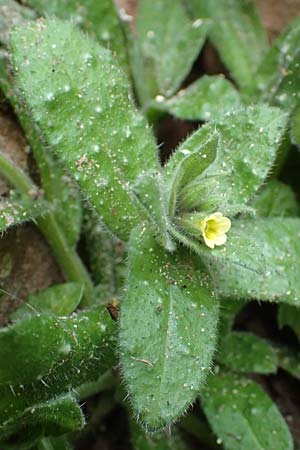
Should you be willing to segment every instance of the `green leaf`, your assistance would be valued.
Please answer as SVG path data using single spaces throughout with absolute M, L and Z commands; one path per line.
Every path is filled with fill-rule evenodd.
M 129 52 L 134 79 L 139 99 L 142 105 L 146 104 L 157 96 L 164 96 L 169 97 L 173 95 L 189 72 L 203 45 L 209 25 L 208 21 L 197 20 L 193 22 L 188 16 L 180 0 L 158 0 L 154 3 L 150 0 L 139 0 L 135 23 L 135 28 L 133 32 L 128 31 L 129 41 Z
M 221 373 L 208 377 L 206 388 L 201 398 L 203 408 L 212 428 L 227 450 L 293 450 L 293 441 L 291 435 L 287 426 L 277 407 L 267 395 L 261 387 L 253 381 L 230 373 Z
M 185 444 L 177 430 L 172 430 L 172 433 L 166 431 L 161 433 L 153 434 L 149 434 L 140 429 L 136 423 L 131 422 L 131 441 L 133 450 L 187 450 L 188 448 L 187 444 Z
M 0 437 L 8 439 L 7 435 L 20 436 L 20 442 L 26 442 L 28 434 L 35 439 L 37 434 L 41 438 L 41 433 L 47 435 L 62 434 L 74 428 L 78 429 L 83 423 L 82 414 L 73 397 L 81 400 L 86 387 L 93 385 L 100 380 L 107 371 L 115 362 L 114 354 L 115 342 L 114 334 L 115 326 L 108 313 L 103 307 L 96 307 L 91 310 L 82 312 L 69 318 L 57 318 L 42 314 L 19 321 L 13 325 L 0 330 L 0 362 L 0 394 L 1 398 L 0 407 Z M 62 425 L 70 422 L 70 429 L 57 427 L 54 431 L 52 424 L 54 415 L 58 415 Z M 55 403 L 67 397 L 69 405 L 63 401 L 63 410 Z M 72 418 L 74 414 L 78 418 L 76 428 Z M 27 435 L 23 430 L 24 425 L 27 431 Z
M 244 332 L 231 332 L 220 341 L 219 351 L 216 356 L 218 362 L 224 365 L 231 370 L 237 372 L 251 372 L 265 374 L 276 373 L 277 369 L 277 357 L 276 353 L 272 347 L 267 341 L 253 334 Z
M 267 48 L 267 40 L 265 32 L 257 11 L 254 2 L 246 0 L 185 0 L 190 7 L 195 17 L 206 18 L 212 20 L 212 26 L 209 31 L 209 37 L 212 42 L 218 51 L 222 59 L 237 82 L 241 86 L 252 85 L 255 81 L 254 74 L 256 68 L 260 62 Z
M 81 0 L 79 4 L 76 0 L 66 0 L 62 1 L 58 0 L 24 0 L 25 4 L 29 5 L 36 10 L 40 14 L 44 16 L 51 17 L 55 16 L 61 19 L 68 20 L 78 25 L 91 36 L 97 39 L 102 46 L 111 48 L 118 58 L 119 62 L 126 67 L 127 63 L 127 57 L 124 38 L 120 21 L 117 14 L 116 7 L 113 0 L 101 0 L 100 2 L 96 0 Z
M 180 119 L 187 120 L 197 120 L 206 121 L 214 119 L 218 116 L 223 114 L 240 106 L 240 100 L 238 92 L 231 83 L 222 76 L 209 76 L 205 75 L 186 88 L 180 90 L 177 94 L 170 98 L 163 101 L 159 96 L 157 101 L 153 102 L 149 108 L 160 111 L 166 112 Z
M 147 169 L 159 170 L 155 144 L 151 131 L 128 97 L 128 84 L 125 76 L 118 67 L 109 51 L 102 48 L 79 32 L 75 27 L 57 20 L 51 20 L 46 22 L 29 25 L 14 32 L 11 41 L 14 63 L 18 82 L 37 122 L 51 146 L 57 153 L 78 182 L 83 192 L 112 231 L 121 238 L 126 239 L 134 225 L 139 222 L 140 208 L 132 191 L 132 186 L 143 169 L 146 161 Z
M 287 304 L 281 304 L 278 308 L 278 318 L 277 316 L 279 328 L 284 328 L 282 327 L 286 326 L 290 327 L 294 332 L 299 340 L 300 340 L 300 311 L 297 307 Z
M 155 173 L 147 173 L 140 177 L 134 191 L 137 197 L 147 212 L 149 217 L 149 221 L 155 232 L 158 240 L 164 248 L 170 251 L 174 251 L 176 247 L 169 232 L 170 224 L 167 208 L 167 199 L 165 193 L 165 186 L 161 172 L 157 172 Z
M 125 266 L 125 256 L 124 245 L 99 223 L 99 219 L 91 209 L 85 211 L 84 232 L 85 245 L 88 261 L 88 265 L 92 274 L 94 282 L 97 286 L 97 296 L 100 302 L 106 303 L 112 299 L 120 296 L 120 289 L 123 288 L 126 267 Z
M 47 205 L 39 199 L 33 200 L 23 195 L 19 195 L 18 193 L 14 193 L 8 198 L 1 197 L 0 202 L 0 232 L 2 232 L 9 228 L 9 227 L 18 225 L 24 222 L 33 220 L 37 217 L 44 213 L 47 209 Z
M 34 404 L 30 407 L 26 409 L 13 418 L 6 421 L 0 425 L 0 443 L 7 449 L 25 449 L 29 448 L 43 436 L 52 435 L 58 435 L 74 431 L 79 431 L 84 425 L 85 421 L 80 408 L 75 399 L 70 395 L 66 395 L 54 399 L 50 401 Z
M 209 270 L 218 293 L 224 297 L 264 300 L 299 305 L 299 293 L 300 289 L 299 278 L 294 268 L 298 266 L 300 255 L 300 243 L 299 239 L 300 219 L 292 218 L 272 218 L 258 219 L 236 220 L 228 235 L 228 241 L 225 247 L 213 250 L 203 247 L 203 260 Z M 242 260 L 242 264 L 232 264 L 231 260 L 235 255 Z M 244 264 L 249 258 L 249 265 Z M 255 251 L 251 255 L 253 248 Z
M 60 437 L 55 437 L 45 438 L 41 440 L 38 444 L 38 450 L 73 450 L 73 446 L 69 443 L 66 437 L 62 436 Z
M 207 125 L 199 130 L 199 139 L 203 139 L 215 129 L 220 136 L 216 159 L 200 176 L 193 180 L 182 189 L 180 204 L 182 210 L 196 209 L 211 212 L 220 211 L 226 215 L 239 213 L 239 205 L 245 205 L 251 198 L 264 181 L 274 161 L 286 123 L 286 116 L 280 110 L 261 105 L 238 110 L 216 121 L 212 121 Z
M 286 185 L 278 180 L 270 180 L 261 190 L 251 203 L 251 207 L 255 208 L 257 214 L 262 217 L 294 217 L 298 215 L 298 209 L 299 209 L 296 197 L 290 186 Z
M 82 284 L 73 282 L 75 283 L 66 283 L 58 285 L 30 294 L 26 300 L 26 303 L 21 306 L 18 310 L 11 315 L 11 319 L 18 320 L 26 318 L 30 316 L 46 313 L 58 316 L 68 316 L 76 309 L 80 302 L 83 294 L 84 288 Z
M 230 298 L 220 299 L 220 313 L 219 334 L 220 342 L 222 342 L 223 337 L 230 333 L 234 324 L 235 317 L 245 305 L 247 303 L 244 301 L 231 300 Z
M 290 348 L 283 346 L 276 346 L 275 349 L 277 353 L 278 359 L 278 365 L 284 370 L 299 380 L 300 380 L 300 355 L 299 351 L 295 351 Z
M 143 425 L 150 429 L 157 429 L 171 423 L 182 414 L 193 400 L 201 387 L 210 365 L 215 345 L 218 310 L 217 302 L 211 290 L 208 278 L 201 272 L 189 253 L 180 252 L 171 254 L 163 250 L 156 242 L 150 231 L 144 227 L 133 231 L 130 242 L 128 286 L 121 310 L 119 345 L 123 376 L 130 395 L 134 412 Z
M 8 46 L 9 36 L 10 30 L 14 27 L 23 23 L 29 20 L 33 20 L 36 18 L 36 14 L 32 10 L 21 5 L 17 2 L 12 0 L 0 0 L 0 43 Z
M 300 102 L 293 113 L 291 123 L 291 140 L 293 144 L 298 146 L 299 148 L 300 146 Z
M 203 133 L 199 132 L 196 132 L 183 143 L 170 158 L 164 168 L 164 179 L 166 187 L 166 192 L 169 216 L 172 220 L 175 215 L 178 204 L 178 197 L 182 188 L 187 184 L 197 177 L 213 162 L 216 157 L 217 146 L 219 139 L 219 134 L 213 132 L 207 136 L 203 136 Z
M 75 389 L 78 385 L 98 379 L 111 365 L 113 361 L 113 339 L 114 324 L 106 310 L 101 306 L 88 311 L 84 311 L 69 318 L 57 318 L 44 313 L 37 316 L 32 316 L 17 322 L 13 325 L 0 330 L 0 374 L 0 386 L 9 384 L 16 385 L 19 390 L 20 384 L 27 385 L 34 382 L 43 391 L 41 395 L 52 396 L 70 388 Z M 28 390 L 21 395 L 27 396 L 31 393 L 28 385 Z M 41 386 L 47 386 L 46 392 Z
M 30 146 L 39 169 L 45 199 L 52 205 L 54 211 L 55 219 L 58 225 L 63 232 L 68 244 L 71 246 L 76 246 L 80 234 L 82 214 L 79 193 L 69 175 L 65 172 L 56 159 L 50 154 L 49 150 L 31 118 L 23 108 L 17 96 L 16 89 L 10 71 L 8 54 L 3 51 L 0 55 L 0 88 L 9 100 L 18 116 L 18 119 L 24 131 L 27 141 Z
M 270 104 L 278 106 L 290 112 L 294 109 L 299 101 L 300 95 L 300 77 L 299 73 L 300 55 L 299 41 L 300 37 L 300 20 L 296 19 L 274 42 L 273 45 L 263 60 L 255 75 L 256 85 L 257 89 L 256 94 L 259 100 Z
M 69 443 L 66 437 L 62 436 L 58 437 L 54 437 L 44 438 L 38 442 L 37 446 L 33 449 L 31 450 L 73 450 L 73 446 Z

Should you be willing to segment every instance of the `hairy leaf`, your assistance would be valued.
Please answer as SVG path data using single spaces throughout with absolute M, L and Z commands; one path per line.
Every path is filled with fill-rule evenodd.
M 225 298 L 220 300 L 220 314 L 219 331 L 219 335 L 221 342 L 224 336 L 231 332 L 234 322 L 236 316 L 245 305 L 247 303 L 244 301 L 231 300 L 230 298 Z
M 70 177 L 63 169 L 54 156 L 51 154 L 38 130 L 30 117 L 22 106 L 17 96 L 14 82 L 10 73 L 8 54 L 5 52 L 0 53 L 0 88 L 6 96 L 14 108 L 38 166 L 45 199 L 51 204 L 56 221 L 58 225 L 63 232 L 67 242 L 71 246 L 75 246 L 79 238 L 82 215 L 80 198 L 78 191 Z
M 294 109 L 300 98 L 300 77 L 299 73 L 300 55 L 299 41 L 300 37 L 300 19 L 296 19 L 274 42 L 273 45 L 263 60 L 255 75 L 258 100 L 274 105 L 279 106 L 290 112 Z
M 294 217 L 298 215 L 298 211 L 299 209 L 296 197 L 290 186 L 276 180 L 271 180 L 265 185 L 254 199 L 251 204 L 252 207 L 255 208 L 256 212 L 259 216 L 266 217 Z
M 217 147 L 219 139 L 219 134 L 213 132 L 207 136 L 202 136 L 201 132 L 196 132 L 182 144 L 172 156 L 165 166 L 164 169 L 164 178 L 166 186 L 167 195 L 168 210 L 170 218 L 173 219 L 178 205 L 178 198 L 182 188 L 196 178 L 213 162 L 216 157 Z
M 124 245 L 107 230 L 104 227 L 99 221 L 99 219 L 91 209 L 85 211 L 84 232 L 84 237 L 86 241 L 86 248 L 89 265 L 96 287 L 98 301 L 106 303 L 112 299 L 120 296 L 120 290 L 123 285 L 125 274 L 125 258 Z
M 212 26 L 209 31 L 209 37 L 219 53 L 222 59 L 239 85 L 244 86 L 251 85 L 255 80 L 253 75 L 267 48 L 267 42 L 266 35 L 255 6 L 254 2 L 247 0 L 184 0 L 190 7 L 195 17 L 206 18 L 212 20 Z
M 299 351 L 296 351 L 288 347 L 284 346 L 276 346 L 275 349 L 277 353 L 278 359 L 278 365 L 284 370 L 299 380 L 300 380 L 300 355 Z
M 198 177 L 185 186 L 181 194 L 180 204 L 182 209 L 191 209 L 195 208 L 212 212 L 220 211 L 227 215 L 239 213 L 238 207 L 247 203 L 264 181 L 273 164 L 286 122 L 285 114 L 279 110 L 262 105 L 238 110 L 216 121 L 212 121 L 207 125 L 199 130 L 199 139 L 204 138 L 214 130 L 219 132 L 220 138 L 215 161 Z
M 13 325 L 0 330 L 0 360 L 7 363 L 0 366 L 0 386 L 9 384 L 18 386 L 19 391 L 21 384 L 35 383 L 41 391 L 41 395 L 52 396 L 70 388 L 75 389 L 78 385 L 98 379 L 103 372 L 109 368 L 113 361 L 113 336 L 114 324 L 106 310 L 101 306 L 88 311 L 84 311 L 69 318 L 58 318 L 44 314 L 29 317 L 17 322 Z M 30 391 L 29 385 L 23 394 L 29 397 Z M 13 409 L 15 401 L 12 405 Z
M 164 100 L 160 97 L 148 108 L 166 112 L 178 118 L 186 120 L 197 120 L 206 121 L 214 119 L 218 116 L 223 114 L 240 106 L 240 100 L 238 91 L 234 88 L 232 84 L 222 76 L 209 76 L 205 75 L 186 88 L 180 90 L 177 94 L 170 98 Z
M 222 442 L 225 449 L 232 450 L 267 450 L 271 449 L 278 450 L 293 450 L 293 442 L 288 427 L 276 406 L 259 385 L 253 381 L 230 373 L 222 372 L 209 377 L 205 390 L 201 398 L 203 408 L 213 430 Z
M 128 97 L 128 84 L 125 76 L 118 67 L 109 51 L 102 48 L 79 32 L 75 27 L 57 20 L 49 20 L 18 29 L 13 33 L 11 41 L 14 63 L 18 82 L 35 119 L 43 132 L 47 140 L 77 180 L 83 192 L 103 218 L 109 228 L 120 237 L 126 239 L 132 227 L 139 221 L 140 209 L 132 190 L 132 186 L 147 161 L 147 169 L 158 170 L 158 163 L 155 144 L 150 130 Z
M 180 0 L 139 0 L 135 24 L 135 28 L 133 32 L 128 31 L 129 41 L 129 51 L 134 79 L 139 99 L 143 105 L 158 96 L 164 96 L 169 97 L 175 93 L 183 80 L 188 74 L 204 42 L 209 24 L 205 21 L 198 19 L 193 22 L 188 16 Z
M 193 400 L 201 387 L 210 364 L 215 344 L 218 308 L 207 278 L 200 271 L 190 255 L 183 252 L 170 254 L 157 245 L 150 231 L 143 227 L 133 231 L 130 244 L 128 284 L 121 311 L 119 344 L 123 376 L 130 394 L 134 412 L 145 427 L 152 429 L 160 428 L 178 418 Z
M 124 39 L 120 22 L 117 14 L 116 7 L 113 0 L 101 0 L 100 2 L 96 0 L 81 0 L 80 3 L 75 0 L 66 0 L 62 1 L 58 0 L 23 0 L 24 4 L 29 5 L 44 16 L 55 16 L 61 19 L 69 20 L 78 25 L 91 36 L 96 38 L 103 47 L 110 48 L 117 56 L 120 63 L 126 67 L 127 61 L 127 57 Z
M 299 278 L 295 269 L 298 265 L 300 254 L 300 219 L 294 218 L 272 218 L 258 219 L 236 220 L 228 235 L 228 241 L 225 247 L 210 251 L 206 248 L 203 254 L 203 260 L 209 269 L 217 291 L 222 295 L 234 298 L 254 299 L 280 302 L 299 305 L 299 293 L 300 289 Z M 249 265 L 239 264 L 232 264 L 230 260 L 234 254 L 245 261 L 251 257 L 251 247 L 256 249 L 256 258 L 254 253 Z M 264 262 L 259 270 L 259 258 Z
M 299 340 L 300 340 L 300 309 L 294 306 L 287 304 L 281 304 L 278 308 L 278 323 L 280 328 L 282 328 L 286 326 L 290 327 L 294 332 Z
M 3 416 L 0 425 L 0 444 L 7 449 L 25 449 L 29 448 L 43 436 L 54 435 L 58 435 L 74 431 L 79 431 L 84 425 L 85 421 L 81 410 L 74 397 L 70 395 L 62 396 L 46 401 L 39 403 L 34 403 L 29 407 L 18 413 L 14 416 L 3 422 Z
M 16 320 L 24 319 L 29 316 L 38 315 L 42 313 L 46 313 L 57 316 L 68 316 L 76 309 L 80 302 L 83 294 L 84 287 L 82 284 L 73 282 L 74 283 L 66 283 L 58 285 L 30 294 L 26 300 L 26 303 L 21 306 L 18 310 L 11 315 L 11 319 Z
M 253 334 L 244 332 L 231 332 L 221 340 L 217 355 L 217 360 L 233 371 L 238 372 L 251 372 L 265 374 L 276 373 L 277 369 L 277 357 L 276 353 L 272 347 L 267 341 Z
M 8 198 L 0 198 L 0 233 L 12 226 L 18 225 L 24 222 L 28 221 L 33 220 L 37 217 L 46 212 L 48 205 L 44 202 L 39 199 L 33 200 L 25 196 L 19 195 L 18 193 L 14 193 Z

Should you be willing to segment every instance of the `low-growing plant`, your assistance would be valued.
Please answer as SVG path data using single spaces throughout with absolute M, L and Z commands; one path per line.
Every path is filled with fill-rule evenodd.
M 32 221 L 47 240 L 66 281 L 31 294 L 8 318 L 9 323 L 0 330 L 0 449 L 72 449 L 119 403 L 127 409 L 133 449 L 188 449 L 187 432 L 208 448 L 222 448 L 232 450 L 288 450 L 295 447 L 285 419 L 263 385 L 261 375 L 275 374 L 280 368 L 300 379 L 299 354 L 289 345 L 234 328 L 235 317 L 252 300 L 278 303 L 278 325 L 290 327 L 299 339 L 300 322 L 299 305 L 300 220 L 298 203 L 291 187 L 279 178 L 290 149 L 300 145 L 300 22 L 296 19 L 270 46 L 254 4 L 245 0 L 208 1 L 202 0 L 139 0 L 134 16 L 115 6 L 112 0 L 54 1 L 28 0 L 22 5 L 12 0 L 0 0 L 0 88 L 12 107 L 25 134 L 39 177 L 23 169 L 0 148 L 0 174 L 10 186 L 9 194 L 1 199 L 0 231 Z M 154 130 L 166 115 L 193 123 L 195 128 L 162 165 Z M 228 70 L 228 76 L 206 74 L 189 83 L 189 73 L 207 38 L 213 43 Z M 88 398 L 94 399 L 91 407 L 81 407 Z M 1 257 L 4 274 L 10 262 Z M 2 282 L 3 292 L 15 290 Z

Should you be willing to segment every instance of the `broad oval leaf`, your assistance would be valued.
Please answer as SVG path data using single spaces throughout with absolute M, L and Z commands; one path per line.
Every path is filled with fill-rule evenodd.
M 215 118 L 240 106 L 240 98 L 238 92 L 231 83 L 222 76 L 209 76 L 205 75 L 186 88 L 182 89 L 174 96 L 164 101 L 158 96 L 158 100 L 152 104 L 149 108 L 168 113 L 180 119 L 189 120 L 207 121 Z
M 246 220 L 235 220 L 225 247 L 210 251 L 203 248 L 202 258 L 209 270 L 217 292 L 223 296 L 233 298 L 253 299 L 286 303 L 299 306 L 300 302 L 299 294 L 300 290 L 300 284 L 298 274 L 295 270 L 299 263 L 300 253 L 300 218 L 258 218 Z M 231 259 L 234 254 L 243 261 L 251 260 L 252 264 L 233 264 Z M 251 248 L 256 250 L 251 259 Z M 259 270 L 259 263 L 260 259 L 263 263 Z
M 233 371 L 238 372 L 251 372 L 263 374 L 276 373 L 277 369 L 277 356 L 275 351 L 267 341 L 253 334 L 245 332 L 235 332 L 235 331 L 228 334 L 221 340 L 217 355 L 216 356 L 217 361 L 224 365 Z
M 149 170 L 159 170 L 156 146 L 150 129 L 133 105 L 128 92 L 128 82 L 109 51 L 99 46 L 71 25 L 57 20 L 48 20 L 17 29 L 12 35 L 11 42 L 14 64 L 17 75 L 17 80 L 32 114 L 48 141 L 78 182 L 83 192 L 112 231 L 121 238 L 126 239 L 132 229 L 140 220 L 141 209 L 132 190 L 132 186 L 145 167 Z
M 145 427 L 152 429 L 157 429 L 169 424 L 178 418 L 195 398 L 204 381 L 207 372 L 210 366 L 215 344 L 218 315 L 218 306 L 207 277 L 201 271 L 190 255 L 183 252 L 168 253 L 156 243 L 154 235 L 144 226 L 133 231 L 130 242 L 128 286 L 121 310 L 119 344 L 123 376 L 132 401 L 134 412 Z
M 84 285 L 79 283 L 71 282 L 58 285 L 30 294 L 26 300 L 26 303 L 20 307 L 11 315 L 11 319 L 18 320 L 31 316 L 38 315 L 42 313 L 47 313 L 56 316 L 68 316 L 76 309 L 80 302 L 84 291 Z
M 129 52 L 134 79 L 139 99 L 143 106 L 155 98 L 172 96 L 188 74 L 203 45 L 210 22 L 199 19 L 193 21 L 188 15 L 184 6 L 180 0 L 139 0 L 133 31 L 128 30 L 129 44 Z
M 298 216 L 299 208 L 296 197 L 290 186 L 287 185 L 277 180 L 270 180 L 261 190 L 251 203 L 251 207 L 255 208 L 257 216 L 268 217 L 293 217 Z
M 127 55 L 125 45 L 125 41 L 120 21 L 117 13 L 116 6 L 113 0 L 102 0 L 99 2 L 96 0 L 81 0 L 79 4 L 76 0 L 66 0 L 62 1 L 58 0 L 26 0 L 26 4 L 32 6 L 40 15 L 51 17 L 56 17 L 65 20 L 69 20 L 78 25 L 91 36 L 96 38 L 101 45 L 111 48 L 113 52 L 117 55 L 119 61 L 126 67 L 127 65 Z
M 10 449 L 16 449 L 21 450 L 31 448 L 34 443 L 44 436 L 58 436 L 67 433 L 81 430 L 85 424 L 85 420 L 82 412 L 78 404 L 73 396 L 69 394 L 63 396 L 57 397 L 51 400 L 35 404 L 16 415 L 0 425 L 0 443 L 3 448 Z
M 114 361 L 113 353 L 114 347 L 114 334 L 115 326 L 104 306 L 94 308 L 88 311 L 84 311 L 67 318 L 59 318 L 43 314 L 28 317 L 0 330 L 0 360 L 7 363 L 0 366 L 0 386 L 11 384 L 22 393 L 17 396 L 21 402 L 22 395 L 29 395 L 31 388 L 24 392 L 20 386 L 32 383 L 38 384 L 41 392 L 43 392 L 42 386 L 47 386 L 47 392 L 49 396 L 59 394 L 70 387 L 75 388 L 84 383 L 97 380 L 101 374 L 110 368 Z M 15 407 L 13 401 L 11 408 Z M 0 409 L 4 405 L 0 404 Z
M 232 373 L 221 372 L 221 373 L 210 375 L 204 392 L 201 398 L 204 411 L 214 431 L 223 444 L 226 450 L 293 450 L 293 441 L 291 435 L 287 426 L 277 407 L 258 384 L 251 380 Z

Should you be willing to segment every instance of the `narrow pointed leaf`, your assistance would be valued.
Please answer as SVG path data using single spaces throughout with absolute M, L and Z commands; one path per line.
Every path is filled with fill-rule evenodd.
M 182 190 L 181 199 L 181 208 L 186 209 L 196 208 L 213 212 L 220 211 L 229 216 L 231 208 L 240 205 L 246 204 L 263 182 L 272 166 L 286 123 L 286 116 L 280 110 L 261 105 L 238 110 L 215 121 L 211 122 L 197 132 L 203 139 L 214 130 L 219 131 L 220 139 L 216 159 L 199 177 L 195 179 Z
M 216 157 L 219 138 L 219 134 L 213 132 L 206 137 L 201 134 L 196 132 L 181 145 L 167 163 L 164 168 L 164 180 L 166 185 L 168 209 L 170 218 L 173 219 L 178 205 L 178 199 L 182 188 L 187 184 L 191 182 L 196 178 L 213 162 Z
M 169 232 L 170 224 L 167 207 L 167 199 L 165 193 L 165 186 L 161 172 L 155 172 L 157 173 L 144 174 L 139 180 L 134 190 L 136 195 L 148 213 L 149 218 L 149 222 L 154 229 L 158 240 L 164 248 L 170 251 L 175 250 L 175 245 Z
M 84 194 L 90 201 L 110 229 L 120 237 L 126 239 L 131 229 L 139 220 L 140 210 L 132 190 L 132 185 L 142 170 L 146 161 L 147 169 L 158 170 L 158 163 L 155 144 L 150 130 L 128 97 L 128 84 L 125 76 L 118 67 L 109 51 L 102 48 L 82 34 L 74 26 L 55 20 L 45 22 L 18 29 L 13 34 L 11 41 L 14 62 L 18 83 L 31 110 L 34 117 L 48 141 L 78 182 Z
M 251 85 L 255 81 L 253 75 L 267 48 L 267 43 L 266 34 L 260 19 L 254 2 L 246 0 L 185 0 L 185 4 L 189 5 L 195 17 L 206 18 L 212 20 L 212 26 L 209 31 L 209 37 L 219 53 L 222 59 L 237 82 L 241 86 Z
M 120 352 L 123 376 L 132 401 L 134 412 L 145 427 L 152 429 L 158 429 L 176 420 L 194 399 L 202 385 L 210 365 L 215 343 L 218 308 L 207 277 L 201 273 L 190 255 L 183 252 L 170 254 L 157 245 L 150 231 L 143 227 L 133 231 L 130 242 L 129 275 L 125 298 L 122 304 L 120 323 Z
M 221 441 L 226 450 L 268 450 L 271 448 L 274 450 L 293 450 L 293 441 L 291 435 L 287 426 L 277 407 L 258 384 L 253 381 L 231 373 L 222 372 L 215 375 L 211 375 L 208 380 L 205 391 L 201 398 L 203 408 L 213 430 Z

